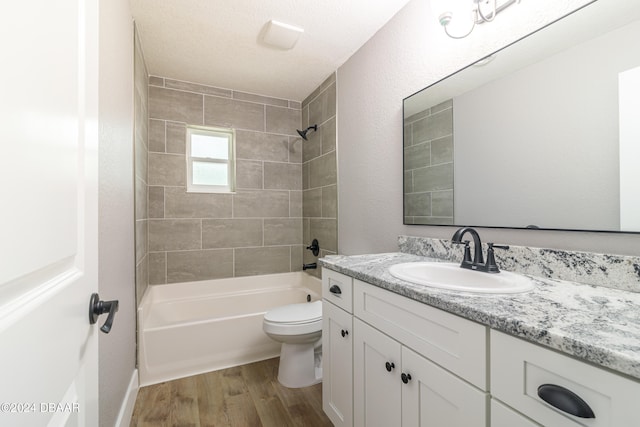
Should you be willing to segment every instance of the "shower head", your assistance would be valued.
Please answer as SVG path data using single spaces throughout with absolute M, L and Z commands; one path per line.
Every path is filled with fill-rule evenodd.
M 297 130 L 298 134 L 305 140 L 308 140 L 307 136 L 307 132 L 310 130 L 317 131 L 317 124 L 310 126 L 306 129 L 302 131 L 301 130 Z

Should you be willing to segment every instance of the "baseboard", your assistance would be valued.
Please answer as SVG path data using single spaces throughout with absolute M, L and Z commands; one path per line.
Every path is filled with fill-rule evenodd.
M 132 417 L 137 396 L 139 388 L 138 371 L 136 368 L 132 374 L 126 394 L 121 406 L 115 426 L 118 427 L 129 427 L 131 422 Z

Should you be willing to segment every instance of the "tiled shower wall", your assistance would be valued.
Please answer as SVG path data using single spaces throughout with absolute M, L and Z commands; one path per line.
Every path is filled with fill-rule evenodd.
M 303 187 L 303 207 L 304 245 L 308 246 L 314 238 L 318 239 L 321 250 L 319 256 L 337 253 L 337 173 L 336 150 L 336 77 L 334 73 L 302 102 L 302 122 L 303 128 L 316 124 L 319 126 L 317 132 L 309 131 L 308 136 L 308 141 L 304 141 L 302 153 L 303 159 L 302 179 Z M 314 257 L 311 251 L 304 250 L 304 263 L 310 263 L 317 262 L 318 257 Z M 306 270 L 310 273 L 319 277 L 321 273 L 319 265 L 316 270 Z
M 148 184 L 147 186 L 148 152 L 147 144 L 148 132 L 148 75 L 137 31 L 134 30 L 134 109 L 135 151 L 135 216 L 136 268 L 136 297 L 138 306 L 148 284 L 148 265 L 147 230 L 148 221 L 147 216 Z
M 302 145 L 296 129 L 301 127 L 301 103 L 152 76 L 149 80 L 149 154 L 148 177 L 149 191 L 148 222 L 149 284 L 159 284 L 294 271 L 301 270 L 303 256 L 302 197 Z M 236 132 L 237 190 L 235 194 L 186 193 L 185 133 L 187 124 L 235 128 Z
M 406 224 L 453 224 L 453 187 L 454 183 L 453 168 L 453 119 L 452 100 L 440 104 L 406 118 L 404 122 L 404 217 Z

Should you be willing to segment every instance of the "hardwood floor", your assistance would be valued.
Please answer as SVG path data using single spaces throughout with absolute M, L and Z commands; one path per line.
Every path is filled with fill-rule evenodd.
M 333 426 L 322 410 L 322 384 L 300 389 L 289 389 L 279 384 L 277 380 L 279 358 L 263 361 L 144 387 L 139 390 L 130 427 L 134 427 L 223 426 L 244 427 Z

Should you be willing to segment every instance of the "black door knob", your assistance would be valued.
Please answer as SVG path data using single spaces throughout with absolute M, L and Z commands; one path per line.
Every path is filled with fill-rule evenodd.
M 390 372 L 395 368 L 395 364 L 392 362 L 386 362 L 385 366 L 387 371 Z
M 341 330 L 341 334 L 343 338 L 347 336 L 348 335 L 348 331 L 343 329 Z
M 99 316 L 105 313 L 109 313 L 107 319 L 100 329 L 104 333 L 109 333 L 111 329 L 114 320 L 115 314 L 118 310 L 118 300 L 108 301 L 104 301 L 100 300 L 98 293 L 93 293 L 90 300 L 89 315 L 90 324 L 95 324 Z
M 401 379 L 404 384 L 407 384 L 412 378 L 410 374 L 401 373 Z

